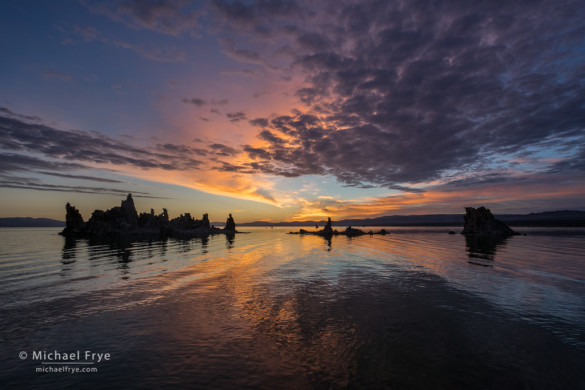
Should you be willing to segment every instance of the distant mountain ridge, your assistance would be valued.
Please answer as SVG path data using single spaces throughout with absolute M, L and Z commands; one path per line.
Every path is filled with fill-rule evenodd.
M 333 221 L 333 225 L 338 226 L 456 226 L 463 225 L 463 214 L 429 214 L 425 215 L 400 215 L 384 216 L 375 218 L 355 219 L 346 219 Z M 585 227 L 585 211 L 569 210 L 560 210 L 537 213 L 521 214 L 503 214 L 495 215 L 498 219 L 513 226 L 536 226 L 565 227 Z M 323 220 L 319 221 L 283 222 L 274 223 L 259 221 L 247 223 L 240 223 L 239 226 L 313 226 L 317 225 L 321 226 L 325 225 L 326 221 Z
M 18 217 L 12 217 L 8 218 L 0 218 L 0 227 L 65 227 L 65 222 L 52 219 L 44 218 Z

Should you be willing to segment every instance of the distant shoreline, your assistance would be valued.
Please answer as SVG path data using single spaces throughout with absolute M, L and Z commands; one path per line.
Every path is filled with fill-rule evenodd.
M 12 217 L 8 218 L 0 218 L 0 227 L 58 227 L 62 228 L 66 226 L 65 222 L 57 220 L 46 218 L 17 217 Z
M 403 216 L 399 215 L 360 219 L 348 219 L 333 221 L 333 226 L 350 226 L 357 227 L 368 226 L 375 227 L 380 226 L 391 227 L 444 227 L 463 226 L 463 214 L 428 214 L 426 215 L 411 215 Z M 585 227 L 585 211 L 568 210 L 537 213 L 523 214 L 501 214 L 495 216 L 512 227 Z M 12 217 L 8 218 L 0 218 L 0 227 L 64 227 L 66 222 L 47 218 Z M 324 226 L 327 221 L 277 222 L 273 223 L 261 221 L 239 223 L 238 226 L 247 227 L 307 227 Z M 215 226 L 223 226 L 225 222 L 211 222 Z
M 363 226 L 374 227 L 389 226 L 400 227 L 413 227 L 418 226 L 422 227 L 463 226 L 463 214 L 428 214 L 426 215 L 402 215 L 384 216 L 375 218 L 355 219 L 346 219 L 333 221 L 333 226 L 349 226 L 358 227 Z M 569 210 L 524 214 L 502 214 L 494 216 L 510 226 L 519 227 L 585 227 L 585 211 Z M 274 223 L 260 221 L 244 223 L 239 223 L 239 226 L 245 227 L 256 226 L 272 226 L 303 227 L 318 226 L 323 227 L 327 222 L 322 220 L 320 221 L 280 222 Z

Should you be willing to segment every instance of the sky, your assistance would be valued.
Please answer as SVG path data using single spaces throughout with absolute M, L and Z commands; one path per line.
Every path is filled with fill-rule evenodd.
M 187 211 L 196 216 L 208 212 L 212 221 L 222 221 L 232 212 L 236 222 L 317 220 L 419 214 L 462 213 L 465 206 L 487 206 L 495 213 L 523 213 L 565 209 L 585 210 L 585 4 L 581 1 L 428 1 L 260 0 L 256 1 L 122 0 L 101 1 L 79 0 L 38 1 L 4 0 L 0 14 L 0 217 L 43 217 L 63 220 L 67 201 L 78 207 L 86 220 L 94 209 L 110 209 L 132 192 L 138 212 L 168 209 L 171 218 Z

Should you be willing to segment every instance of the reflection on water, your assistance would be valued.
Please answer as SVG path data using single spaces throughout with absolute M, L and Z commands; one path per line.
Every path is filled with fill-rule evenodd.
M 496 248 L 499 246 L 504 246 L 506 242 L 510 237 L 478 235 L 465 235 L 466 247 L 470 259 L 470 263 L 486 266 L 491 266 L 491 263 L 472 261 L 476 259 L 485 260 L 490 262 L 494 260 L 496 253 Z
M 177 386 L 195 388 L 503 388 L 580 388 L 585 380 L 585 257 L 582 250 L 583 235 L 529 235 L 498 241 L 473 240 L 460 235 L 447 235 L 448 229 L 393 229 L 388 236 L 334 237 L 285 235 L 289 229 L 249 228 L 250 234 L 178 240 L 96 242 L 85 240 L 66 240 L 51 229 L 0 229 L 0 303 L 0 337 L 3 386 L 46 388 L 156 388 Z M 40 350 L 71 351 L 89 349 L 112 354 L 112 361 L 99 365 L 99 372 L 91 375 L 43 375 L 34 373 L 35 361 L 17 359 L 18 352 Z M 493 265 L 488 268 L 469 264 L 469 259 Z

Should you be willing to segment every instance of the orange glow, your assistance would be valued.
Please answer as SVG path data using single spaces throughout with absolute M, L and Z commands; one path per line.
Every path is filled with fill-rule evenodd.
M 505 183 L 481 185 L 472 189 L 463 189 L 459 191 L 443 186 L 430 187 L 425 193 L 402 193 L 380 198 L 368 198 L 362 201 L 347 201 L 337 200 L 329 203 L 325 206 L 319 201 L 302 201 L 302 210 L 291 218 L 296 221 L 309 220 L 315 217 L 331 217 L 335 219 L 373 217 L 392 214 L 393 211 L 403 215 L 409 214 L 416 215 L 438 213 L 458 213 L 464 206 L 495 205 L 502 208 L 541 201 L 545 202 L 555 198 L 560 199 L 570 197 L 579 198 L 583 194 L 582 186 L 576 183 L 561 186 L 553 187 L 545 183 L 528 183 L 524 182 L 515 184 Z

